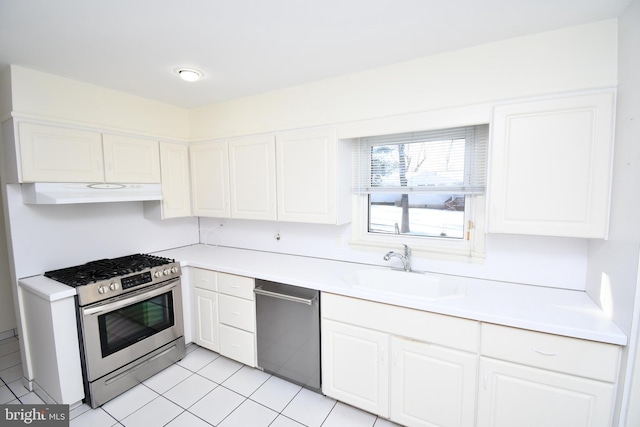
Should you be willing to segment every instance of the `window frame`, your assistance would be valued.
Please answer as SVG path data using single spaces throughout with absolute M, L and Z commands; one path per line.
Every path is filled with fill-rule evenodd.
M 465 195 L 465 213 L 464 236 L 469 236 L 469 238 L 458 239 L 421 236 L 413 236 L 405 234 L 389 234 L 369 232 L 368 227 L 369 203 L 367 194 L 353 194 L 352 199 L 352 210 L 351 238 L 350 245 L 366 250 L 384 250 L 401 247 L 404 243 L 411 248 L 414 255 L 423 256 L 431 258 L 475 262 L 481 262 L 485 257 L 485 195 Z M 468 228 L 471 221 L 472 227 Z
M 356 191 L 352 196 L 352 212 L 351 245 L 366 250 L 381 250 L 400 247 L 404 244 L 408 245 L 415 255 L 439 259 L 444 259 L 471 262 L 481 262 L 485 257 L 485 225 L 486 193 L 465 194 L 464 226 L 463 239 L 423 236 L 404 234 L 393 234 L 374 232 L 369 232 L 369 194 L 365 192 L 360 193 Z M 358 159 L 354 158 L 354 166 L 360 164 Z

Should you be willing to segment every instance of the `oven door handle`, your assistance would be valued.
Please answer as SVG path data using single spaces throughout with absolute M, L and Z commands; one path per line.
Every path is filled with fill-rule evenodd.
M 135 294 L 135 296 L 130 297 L 110 303 L 93 307 L 86 308 L 82 310 L 83 316 L 87 316 L 111 311 L 160 295 L 167 292 L 167 291 L 176 287 L 180 279 L 172 279 L 167 285 L 149 291 L 145 291 Z

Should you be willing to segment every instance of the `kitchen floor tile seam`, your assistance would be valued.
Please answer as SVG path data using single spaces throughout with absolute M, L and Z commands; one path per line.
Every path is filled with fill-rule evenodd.
M 22 404 L 19 397 L 16 394 L 3 379 L 0 378 L 1 383 L 0 386 L 2 386 L 6 387 L 9 392 Z

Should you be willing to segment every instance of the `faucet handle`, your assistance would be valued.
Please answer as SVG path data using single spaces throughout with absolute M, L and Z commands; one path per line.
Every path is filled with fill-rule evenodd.
M 403 244 L 404 248 L 404 255 L 406 256 L 410 256 L 411 254 L 411 249 L 407 246 L 409 245 Z

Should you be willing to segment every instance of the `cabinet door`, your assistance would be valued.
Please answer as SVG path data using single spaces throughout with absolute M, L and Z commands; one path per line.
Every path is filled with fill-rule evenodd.
M 323 393 L 338 400 L 384 417 L 388 417 L 389 411 L 389 376 L 388 348 L 389 336 L 386 334 L 333 321 L 322 319 L 322 361 Z
M 21 160 L 21 182 L 104 182 L 104 175 L 102 145 L 100 133 L 96 132 L 27 123 L 19 123 L 20 154 Z
M 236 218 L 266 220 L 276 220 L 276 200 L 275 143 L 273 135 L 260 135 L 236 140 L 229 141 L 229 165 L 230 183 L 231 217 Z
M 167 218 L 186 217 L 191 216 L 189 170 L 189 159 L 188 146 L 181 144 L 161 142 L 160 147 L 161 171 L 162 195 L 163 193 L 162 208 L 162 218 Z
M 609 426 L 611 422 L 615 388 L 613 384 L 596 381 L 482 357 L 480 367 L 480 387 L 478 399 L 477 427 L 541 427 L 586 427 Z
M 206 290 L 194 288 L 195 327 L 195 340 L 196 344 L 216 352 L 219 352 L 219 333 L 217 293 Z
M 228 151 L 227 142 L 215 142 L 195 145 L 190 146 L 191 162 L 191 176 L 193 212 L 194 216 L 202 216 L 226 218 L 230 217 L 229 189 L 228 160 Z
M 391 400 L 391 420 L 409 426 L 428 426 L 457 427 L 474 425 L 475 403 L 475 389 L 477 356 L 472 354 L 425 343 L 392 337 Z
M 157 141 L 139 138 L 103 134 L 103 144 L 105 164 L 105 179 L 108 182 L 123 183 L 160 183 L 160 166 L 159 147 Z
M 336 178 L 337 170 L 336 157 L 337 141 L 334 129 L 320 129 L 316 130 L 288 132 L 277 135 L 276 140 L 277 153 L 278 213 L 278 219 L 282 221 L 335 224 L 337 220 L 336 213 Z
M 614 95 L 610 92 L 497 106 L 493 112 L 490 168 L 488 231 L 492 233 L 506 233 L 593 238 L 604 238 L 607 234 L 612 160 Z

